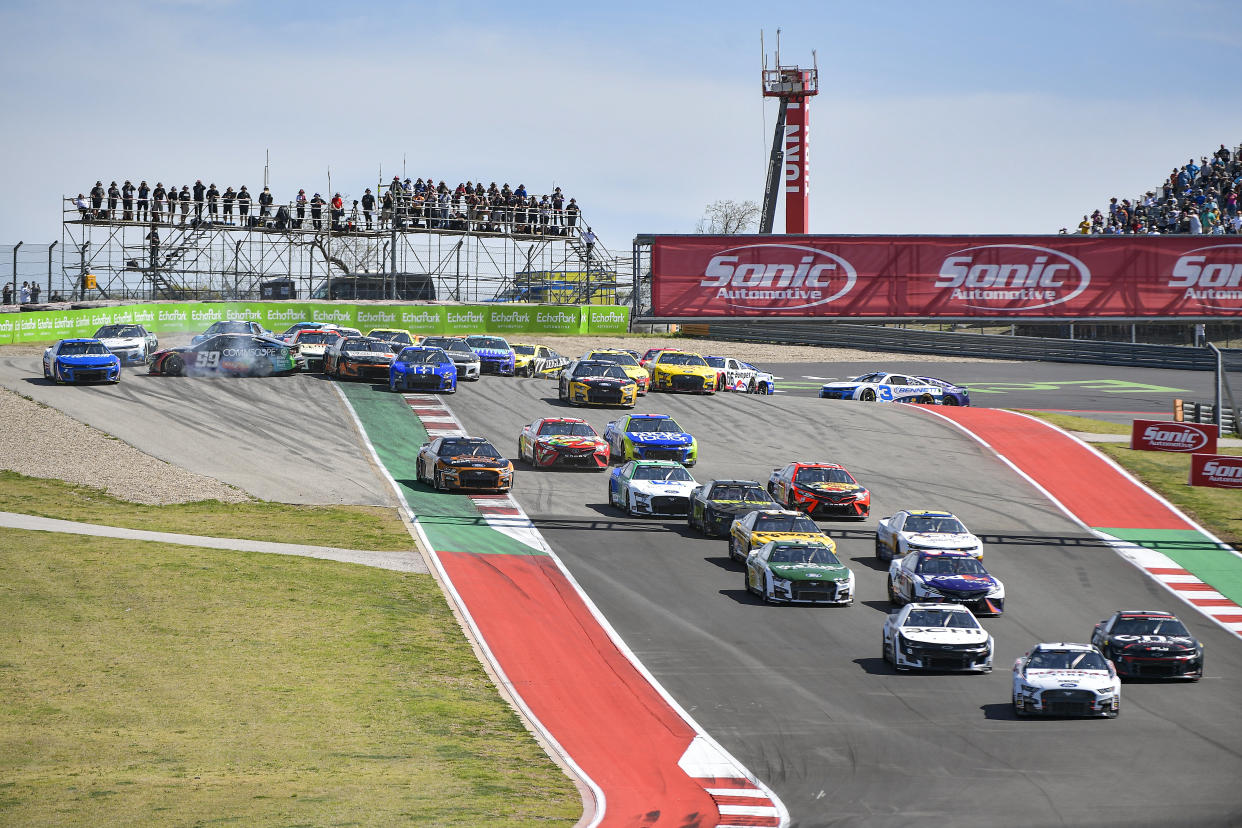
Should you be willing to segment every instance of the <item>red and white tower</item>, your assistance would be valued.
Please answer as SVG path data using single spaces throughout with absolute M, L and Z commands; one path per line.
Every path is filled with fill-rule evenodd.
M 767 69 L 766 58 L 762 76 L 764 96 L 779 98 L 780 108 L 773 143 L 760 232 L 771 233 L 778 190 L 783 179 L 786 195 L 786 234 L 808 234 L 808 164 L 809 98 L 818 94 L 818 74 L 814 59 L 812 68 L 805 70 L 797 66 L 780 66 L 778 29 L 778 46 L 775 58 L 776 68 Z

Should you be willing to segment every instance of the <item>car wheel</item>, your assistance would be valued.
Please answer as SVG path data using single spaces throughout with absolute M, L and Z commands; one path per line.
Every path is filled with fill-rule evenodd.
M 437 491 L 445 489 L 442 472 L 438 469 L 433 470 L 433 478 L 432 485 Z
M 878 561 L 886 563 L 891 561 L 891 552 L 888 546 L 880 540 L 878 535 L 875 542 L 875 555 Z
M 894 589 L 891 579 L 890 578 L 887 585 L 888 599 L 890 604 L 894 606 L 900 606 L 903 602 L 901 598 Z
M 754 394 L 758 393 L 758 387 L 756 382 L 753 379 L 748 385 L 746 393 L 750 394 Z
M 1119 717 L 1120 711 L 1119 702 L 1117 708 L 1113 710 L 1106 713 L 1105 716 L 1106 718 L 1115 719 Z
M 918 403 L 925 405 L 933 405 L 935 401 L 931 394 L 922 394 L 918 399 Z
M 1019 703 L 1016 696 L 1012 696 L 1012 705 L 1015 716 L 1019 718 L 1026 718 L 1028 715 L 1024 705 Z
M 947 394 L 942 396 L 942 400 L 941 404 L 945 406 L 958 406 L 958 401 L 956 397 Z
M 887 639 L 882 639 L 882 658 L 886 663 L 893 664 L 894 660 L 891 647 Z
M 874 402 L 876 398 L 875 390 L 867 388 L 860 392 L 859 397 L 859 401 L 870 402 Z
M 184 370 L 184 360 L 179 354 L 170 354 L 165 359 L 163 365 L 164 373 L 173 376 L 181 376 Z
M 744 562 L 745 558 L 740 554 L 737 539 L 731 536 L 729 543 L 729 554 L 732 559 L 736 561 L 740 561 Z

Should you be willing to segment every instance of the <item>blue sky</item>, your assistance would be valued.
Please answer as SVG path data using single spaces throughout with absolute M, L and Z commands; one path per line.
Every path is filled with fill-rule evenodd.
M 1242 39 L 1242 2 L 931 2 L 763 4 L 470 2 L 351 4 L 177 0 L 99 4 L 2 0 L 0 8 L 0 102 L 7 122 L 0 132 L 5 198 L 0 201 L 0 243 L 60 239 L 59 195 L 86 191 L 97 178 L 262 187 L 264 151 L 271 150 L 271 184 L 278 200 L 330 187 L 352 197 L 394 173 L 511 183 L 542 193 L 557 185 L 579 200 L 605 245 L 624 251 L 636 232 L 691 232 L 707 203 L 721 198 L 761 200 L 775 107 L 759 96 L 760 29 L 771 49 L 780 26 L 783 62 L 808 64 L 817 49 L 822 90 L 811 110 L 811 232 L 829 233 L 1052 233 L 1115 196 L 1132 196 L 1156 185 L 1174 165 L 1242 140 L 1237 51 Z

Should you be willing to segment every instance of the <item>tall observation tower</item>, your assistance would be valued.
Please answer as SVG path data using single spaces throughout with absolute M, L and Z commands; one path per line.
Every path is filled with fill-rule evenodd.
M 812 68 L 805 70 L 796 65 L 780 65 L 779 30 L 773 68 L 768 68 L 766 53 L 762 72 L 763 96 L 779 98 L 780 105 L 772 146 L 761 221 L 761 233 L 772 234 L 776 202 L 783 177 L 786 195 L 786 234 L 808 234 L 808 158 L 809 98 L 818 94 L 818 72 L 814 51 Z

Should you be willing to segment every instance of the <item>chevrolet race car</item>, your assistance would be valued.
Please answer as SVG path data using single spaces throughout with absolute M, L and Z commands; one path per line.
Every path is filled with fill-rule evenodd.
M 145 363 L 147 355 L 158 348 L 158 338 L 143 326 L 134 324 L 112 324 L 101 326 L 93 336 L 100 341 L 124 363 Z
M 830 399 L 852 399 L 864 401 L 899 402 L 914 402 L 924 404 L 935 404 L 941 401 L 944 394 L 944 387 L 908 375 L 883 372 L 876 372 L 859 376 L 847 381 L 830 382 L 823 385 L 818 397 Z
M 729 537 L 729 553 L 731 558 L 743 563 L 751 551 L 773 541 L 812 541 L 821 543 L 836 551 L 835 542 L 820 530 L 813 520 L 800 512 L 777 509 L 764 509 L 750 512 L 735 519 L 731 525 Z
M 568 364 L 569 360 L 548 346 L 538 344 L 510 343 L 515 355 L 515 375 L 519 376 L 532 377 L 539 374 L 554 373 Z
M 750 393 L 772 394 L 774 390 L 774 379 L 772 375 L 758 370 L 754 366 L 731 357 L 709 355 L 704 357 L 706 363 L 717 371 L 717 390 Z
M 688 525 L 708 536 L 727 536 L 733 521 L 739 516 L 758 509 L 780 509 L 779 505 L 758 482 L 742 480 L 714 480 L 696 488 L 690 497 L 690 509 L 688 515 Z
M 648 367 L 651 374 L 651 390 L 656 391 L 714 394 L 717 389 L 717 377 L 716 370 L 708 365 L 702 356 L 692 353 L 673 350 L 666 350 L 657 354 Z
M 120 381 L 121 365 L 119 357 L 113 353 L 98 338 L 63 339 L 44 350 L 42 360 L 44 377 L 59 384 L 66 383 L 105 382 L 116 383 Z
M 877 525 L 875 548 L 877 559 L 886 563 L 918 550 L 959 551 L 967 553 L 980 560 L 983 556 L 982 541 L 970 532 L 955 515 L 948 512 L 929 510 L 902 510 L 891 516 L 880 519 Z
M 1015 714 L 1020 717 L 1035 715 L 1117 717 L 1119 713 L 1121 682 L 1112 664 L 1093 646 L 1074 643 L 1040 643 L 1016 661 L 1013 668 L 1012 704 Z
M 242 320 L 221 320 L 212 324 L 202 333 L 194 336 L 191 340 L 191 347 L 214 336 L 225 334 L 239 334 L 273 338 L 272 333 L 264 328 L 257 322 Z
M 589 351 L 581 359 L 610 362 L 620 366 L 630 378 L 634 379 L 638 385 L 638 394 L 643 395 L 647 394 L 650 388 L 651 377 L 647 370 L 641 366 L 633 354 L 627 351 L 618 349 L 598 349 Z
M 465 338 L 459 337 L 437 336 L 430 336 L 425 338 L 421 344 L 427 347 L 437 347 L 443 349 L 457 368 L 459 381 L 476 381 L 480 379 L 481 373 L 481 362 L 479 356 L 471 348 Z
M 900 672 L 916 669 L 946 671 L 972 671 L 991 672 L 994 652 L 994 638 L 981 627 L 968 608 L 954 604 L 911 603 L 904 606 L 888 615 L 883 626 L 883 658 Z
M 414 334 L 405 329 L 391 328 L 377 328 L 367 332 L 366 337 L 376 339 L 397 343 L 404 346 L 420 344 L 424 337 L 420 335 Z
M 293 333 L 290 339 L 285 340 L 290 346 L 296 350 L 297 356 L 303 360 L 307 370 L 322 370 L 324 352 L 328 346 L 342 337 L 338 330 L 330 328 L 306 328 Z
M 466 337 L 466 341 L 470 348 L 479 356 L 481 372 L 507 376 L 513 376 L 515 372 L 515 353 L 504 338 L 484 335 L 472 335 Z
M 1119 610 L 1095 626 L 1091 641 L 1114 666 L 1119 676 L 1149 678 L 1184 678 L 1196 681 L 1202 678 L 1204 671 L 1204 648 L 1177 617 L 1167 612 L 1142 610 Z
M 964 551 L 919 550 L 892 561 L 888 573 L 888 595 L 890 604 L 947 602 L 967 606 L 977 615 L 999 615 L 1003 613 L 1005 593 L 1003 583 L 989 574 L 980 561 Z
M 609 457 L 608 445 L 592 426 L 583 420 L 575 418 L 546 417 L 535 420 L 523 428 L 518 441 L 518 454 L 520 459 L 539 467 L 551 467 L 558 464 L 568 466 L 597 469 L 607 468 Z
M 234 376 L 266 376 L 289 373 L 299 370 L 300 364 L 296 355 L 288 345 L 274 338 L 244 334 L 224 334 L 215 336 L 191 346 L 158 351 L 148 357 L 147 363 L 149 374 L 173 376 L 223 373 Z
M 968 389 L 963 386 L 959 386 L 942 379 L 930 377 L 914 377 L 914 382 L 937 386 L 942 389 L 942 395 L 940 399 L 940 404 L 946 406 L 967 406 L 971 405 Z
M 685 515 L 688 509 L 690 493 L 698 484 L 686 469 L 676 462 L 664 460 L 633 460 L 610 471 L 608 482 L 608 498 L 611 505 L 631 515 Z
M 416 478 L 436 489 L 483 490 L 501 492 L 510 491 L 514 480 L 513 464 L 506 459 L 484 438 L 455 436 L 437 438 L 421 446 L 416 462 Z
M 773 541 L 751 552 L 746 559 L 745 587 L 748 591 L 757 594 L 767 602 L 796 603 L 818 603 L 848 605 L 854 601 L 854 575 L 838 558 L 830 545 L 814 541 Z
M 788 508 L 802 510 L 813 517 L 828 515 L 865 519 L 870 513 L 870 492 L 858 483 L 848 471 L 838 464 L 824 463 L 795 463 L 773 470 L 766 487 L 776 500 Z
M 558 383 L 558 398 L 570 405 L 611 405 L 631 408 L 636 405 L 638 393 L 637 383 L 627 375 L 622 367 L 609 362 L 585 360 L 579 360 L 571 363 L 561 371 Z
M 391 391 L 441 391 L 447 394 L 455 393 L 457 389 L 457 369 L 444 351 L 438 348 L 418 346 L 408 346 L 401 349 L 389 366 L 388 384 Z
M 634 459 L 663 460 L 675 460 L 687 466 L 693 466 L 697 460 L 697 441 L 693 436 L 683 430 L 671 416 L 666 414 L 632 414 L 607 423 L 603 437 L 609 443 L 611 459 L 616 462 L 623 462 Z
M 323 373 L 338 380 L 354 378 L 389 381 L 390 375 L 390 367 L 396 356 L 388 342 L 360 337 L 342 337 L 327 345 L 323 353 Z

